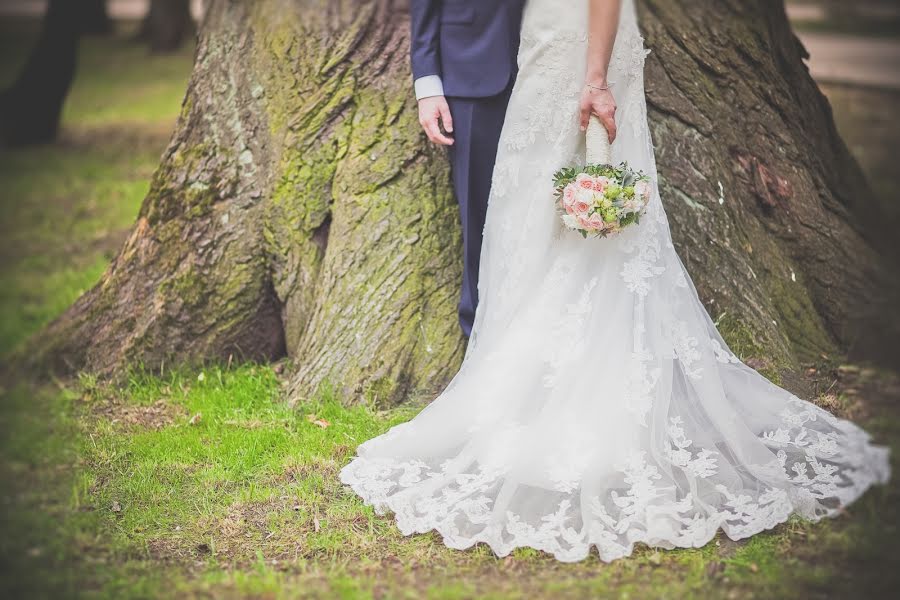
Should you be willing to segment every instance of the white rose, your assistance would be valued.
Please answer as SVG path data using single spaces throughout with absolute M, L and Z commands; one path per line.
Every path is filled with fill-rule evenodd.
M 649 200 L 652 190 L 652 188 L 649 183 L 645 180 L 641 180 L 636 183 L 635 188 L 635 192 L 636 196 L 645 200 Z
M 593 190 L 587 189 L 579 189 L 576 195 L 576 201 L 585 203 L 589 205 L 593 206 L 595 199 L 595 194 Z

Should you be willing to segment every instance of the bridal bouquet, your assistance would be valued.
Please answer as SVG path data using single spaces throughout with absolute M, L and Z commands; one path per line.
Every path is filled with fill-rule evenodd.
M 602 237 L 617 233 L 624 227 L 638 222 L 650 200 L 652 189 L 650 178 L 641 172 L 632 170 L 624 163 L 616 167 L 609 164 L 610 158 L 608 137 L 605 128 L 593 118 L 587 134 L 588 148 L 588 165 L 580 168 L 563 168 L 553 176 L 557 202 L 561 210 L 563 222 L 567 228 L 579 232 L 584 237 L 591 235 Z

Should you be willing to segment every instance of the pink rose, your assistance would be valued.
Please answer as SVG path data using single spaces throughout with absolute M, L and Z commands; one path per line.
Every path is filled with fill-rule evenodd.
M 603 194 L 610 182 L 609 178 L 604 176 L 600 176 L 595 179 L 593 185 L 593 190 L 601 194 Z
M 588 221 L 593 229 L 599 230 L 603 229 L 605 224 L 602 217 L 599 213 L 594 213 L 589 217 Z
M 564 188 L 563 197 L 563 204 L 566 206 L 570 206 L 574 203 L 576 195 L 576 188 L 573 184 L 569 184 Z
M 589 203 L 579 200 L 577 200 L 573 205 L 575 213 L 580 216 L 586 216 L 591 207 Z
M 575 182 L 576 186 L 582 189 L 588 190 L 592 190 L 594 185 L 594 178 L 587 174 L 581 172 L 576 178 Z

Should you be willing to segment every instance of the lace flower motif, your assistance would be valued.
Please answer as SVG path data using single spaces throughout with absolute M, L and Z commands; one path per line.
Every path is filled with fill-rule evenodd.
M 665 452 L 668 459 L 675 465 L 681 468 L 694 477 L 707 478 L 715 474 L 717 470 L 716 457 L 718 453 L 703 448 L 696 455 L 688 449 L 693 445 L 692 440 L 686 438 L 685 433 L 682 427 L 683 421 L 681 417 L 676 416 L 670 418 L 670 424 L 668 428 L 669 442 Z

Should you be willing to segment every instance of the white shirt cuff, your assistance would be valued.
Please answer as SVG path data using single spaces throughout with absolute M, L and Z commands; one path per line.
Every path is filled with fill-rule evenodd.
M 415 80 L 414 85 L 416 97 L 417 101 L 429 97 L 444 96 L 444 91 L 441 77 L 438 75 L 429 75 Z

